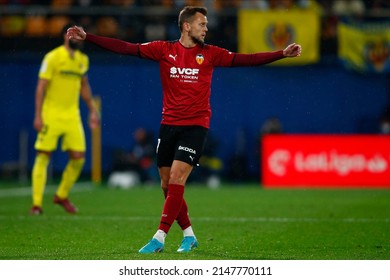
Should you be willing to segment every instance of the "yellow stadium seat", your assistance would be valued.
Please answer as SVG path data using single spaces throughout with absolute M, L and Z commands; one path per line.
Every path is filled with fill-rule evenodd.
M 31 37 L 42 37 L 47 35 L 47 31 L 46 18 L 43 16 L 31 16 L 26 18 L 26 28 L 25 32 L 26 36 Z
M 119 31 L 118 22 L 112 17 L 102 17 L 98 19 L 96 24 L 97 28 L 97 33 L 102 36 L 115 37 L 118 35 L 118 29 Z
M 69 17 L 63 16 L 55 16 L 49 19 L 48 20 L 48 35 L 52 36 L 53 37 L 57 37 L 61 36 L 61 32 L 63 27 L 71 21 Z
M 2 36 L 11 37 L 18 36 L 22 35 L 25 29 L 26 24 L 25 17 L 23 16 L 7 16 L 0 19 L 0 33 Z
M 67 8 L 71 6 L 73 2 L 73 0 L 52 0 L 51 5 L 51 7 L 56 8 Z

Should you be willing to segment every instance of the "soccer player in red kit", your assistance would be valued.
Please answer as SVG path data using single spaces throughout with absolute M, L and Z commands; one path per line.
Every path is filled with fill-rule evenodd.
M 178 22 L 181 33 L 180 39 L 176 41 L 157 41 L 141 44 L 129 43 L 117 39 L 98 36 L 85 32 L 81 27 L 75 26 L 69 29 L 67 34 L 71 38 L 79 40 L 86 40 L 116 53 L 137 56 L 159 62 L 163 94 L 163 103 L 162 118 L 157 148 L 157 163 L 161 180 L 161 185 L 165 199 L 159 226 L 157 231 L 151 240 L 138 251 L 142 253 L 155 253 L 163 251 L 166 236 L 175 220 L 177 221 L 183 231 L 184 238 L 177 252 L 189 252 L 198 246 L 198 242 L 193 231 L 188 214 L 188 207 L 184 198 L 184 191 L 186 182 L 193 168 L 198 162 L 204 147 L 210 123 L 211 112 L 210 105 L 210 95 L 213 67 L 253 66 L 266 64 L 287 57 L 299 56 L 301 52 L 301 46 L 294 43 L 279 51 L 248 54 L 238 54 L 216 46 L 203 43 L 207 32 L 207 9 L 203 7 L 195 7 L 187 6 L 180 12 Z

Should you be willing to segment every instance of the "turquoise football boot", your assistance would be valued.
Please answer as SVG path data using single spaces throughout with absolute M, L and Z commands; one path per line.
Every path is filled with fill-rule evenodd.
M 182 241 L 182 242 L 177 252 L 181 252 L 186 253 L 184 252 L 189 252 L 198 247 L 198 243 L 197 239 L 193 236 L 186 236 Z
M 139 250 L 139 253 L 146 254 L 163 252 L 164 248 L 164 244 L 158 241 L 157 239 L 153 238 L 153 239 L 149 241 L 146 245 Z

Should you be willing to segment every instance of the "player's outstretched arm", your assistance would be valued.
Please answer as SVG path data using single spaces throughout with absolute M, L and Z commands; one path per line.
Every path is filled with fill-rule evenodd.
M 139 53 L 139 45 L 123 41 L 118 39 L 100 36 L 95 35 L 85 32 L 82 27 L 74 26 L 67 30 L 67 35 L 69 39 L 80 40 L 85 40 L 93 43 L 103 48 L 116 53 L 128 55 L 133 55 L 137 56 Z
M 256 66 L 271 63 L 278 60 L 282 59 L 286 57 L 293 57 L 300 56 L 301 52 L 301 45 L 294 43 L 289 45 L 283 50 L 276 51 L 270 52 L 262 52 L 251 54 L 235 54 L 232 64 L 232 66 Z

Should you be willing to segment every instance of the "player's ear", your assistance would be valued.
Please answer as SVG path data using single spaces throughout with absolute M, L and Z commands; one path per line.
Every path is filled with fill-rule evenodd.
M 63 42 L 67 42 L 69 39 L 66 33 L 64 33 L 63 36 Z
M 188 22 L 184 22 L 183 27 L 183 28 L 185 31 L 189 31 L 190 29 L 190 23 Z

